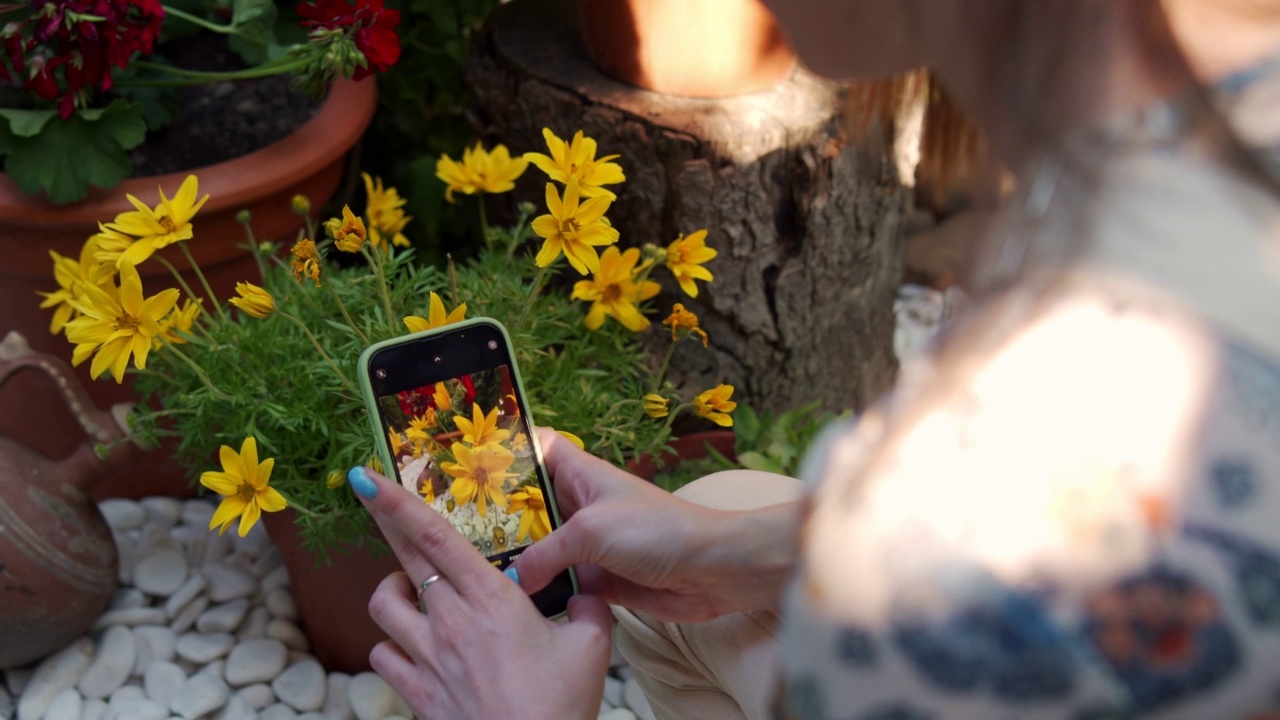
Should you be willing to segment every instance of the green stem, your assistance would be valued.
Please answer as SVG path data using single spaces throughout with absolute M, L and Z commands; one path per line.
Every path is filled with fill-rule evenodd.
M 651 392 L 657 393 L 661 387 L 667 370 L 674 353 L 677 342 L 673 340 L 661 364 L 658 372 L 655 378 L 655 383 Z
M 380 293 L 383 301 L 387 324 L 392 333 L 396 334 L 391 304 L 389 299 L 388 284 L 380 252 L 375 249 L 372 253 L 368 250 L 369 244 L 362 245 L 360 251 L 375 270 L 378 276 Z
M 168 260 L 157 254 L 152 256 L 162 265 L 169 270 L 186 294 L 190 299 L 203 307 L 203 299 L 192 290 L 180 273 Z M 209 337 L 208 333 L 202 329 L 206 336 Z
M 214 386 L 211 380 L 201 367 L 190 358 L 183 353 L 174 345 L 170 343 L 164 346 L 171 351 L 191 368 L 206 387 L 220 400 L 231 400 L 231 397 Z
M 260 273 L 260 279 L 265 285 L 266 277 L 266 265 L 263 259 L 261 250 L 258 247 L 255 236 L 249 223 L 245 223 L 244 226 L 246 234 L 249 251 L 254 259 Z
M 332 281 L 323 283 L 336 302 L 345 321 L 366 346 L 370 344 L 367 336 L 357 327 L 340 297 L 333 285 Z
M 484 193 L 478 195 L 479 216 L 482 232 L 482 236 L 486 250 L 491 249 L 491 242 L 485 204 Z
M 198 16 L 191 14 L 169 5 L 162 5 L 166 16 L 180 18 L 210 31 L 222 34 L 233 34 L 237 32 L 233 26 L 225 25 L 218 25 Z
M 154 87 L 184 85 L 258 78 L 282 74 L 305 68 L 310 62 L 309 58 L 276 61 L 233 72 L 212 72 L 191 70 L 140 60 L 131 61 L 131 65 L 142 69 L 165 73 L 171 76 L 166 78 L 122 78 L 115 84 L 123 86 Z
M 544 283 L 550 266 L 540 268 L 538 274 L 535 279 L 532 289 L 523 309 L 517 321 L 514 326 L 513 331 L 521 328 L 527 315 L 539 294 Z
M 359 396 L 359 393 L 350 381 L 340 369 L 318 341 L 307 326 L 299 319 L 281 310 L 277 309 L 275 313 L 289 320 L 299 327 L 338 377 L 346 388 L 355 396 Z
M 185 242 L 179 242 L 178 244 L 181 250 L 204 289 L 208 298 L 215 308 L 219 317 L 224 321 L 228 320 L 224 310 L 204 275 Z

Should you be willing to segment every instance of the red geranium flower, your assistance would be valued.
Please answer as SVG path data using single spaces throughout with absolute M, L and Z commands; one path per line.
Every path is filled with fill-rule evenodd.
M 353 80 L 360 80 L 375 73 L 387 70 L 397 62 L 400 52 L 400 41 L 395 31 L 400 18 L 399 11 L 383 8 L 383 0 L 357 0 L 353 6 L 345 0 L 317 0 L 313 3 L 304 3 L 297 6 L 297 12 L 304 27 L 332 30 L 346 28 L 351 28 L 350 37 L 367 61 L 367 67 L 354 69 Z

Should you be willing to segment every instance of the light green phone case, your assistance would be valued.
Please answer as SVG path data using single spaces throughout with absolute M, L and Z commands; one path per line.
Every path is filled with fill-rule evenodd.
M 562 523 L 550 477 L 543 462 L 543 454 L 532 418 L 528 415 L 525 389 L 516 363 L 514 350 L 508 333 L 503 325 L 496 320 L 481 317 L 467 320 L 442 327 L 381 341 L 366 348 L 361 354 L 358 364 L 358 379 L 379 456 L 384 468 L 393 468 L 394 464 L 387 435 L 382 426 L 377 401 L 369 375 L 369 363 L 374 353 L 386 348 L 409 343 L 421 339 L 483 325 L 497 328 L 505 342 L 510 371 L 517 390 L 521 413 L 530 430 L 529 434 L 540 476 L 548 479 L 545 494 L 557 528 Z M 576 574 L 571 566 L 569 570 L 574 595 L 578 594 L 579 590 Z M 562 617 L 563 613 L 552 618 Z

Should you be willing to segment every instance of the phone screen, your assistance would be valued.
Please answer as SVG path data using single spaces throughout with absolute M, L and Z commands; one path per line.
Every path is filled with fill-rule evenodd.
M 539 458 L 504 333 L 495 325 L 484 323 L 392 345 L 372 354 L 367 367 L 382 428 L 393 463 L 387 474 L 441 515 L 499 569 L 505 569 L 527 546 L 549 534 L 556 525 L 548 479 Z M 574 588 L 567 573 L 532 598 L 546 616 L 561 613 Z

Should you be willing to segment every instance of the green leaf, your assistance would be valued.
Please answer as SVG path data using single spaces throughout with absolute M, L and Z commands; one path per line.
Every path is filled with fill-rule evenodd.
M 234 4 L 232 26 L 237 33 L 230 38 L 229 45 L 248 65 L 257 65 L 266 62 L 273 56 L 272 48 L 277 45 L 274 30 L 278 11 L 273 0 L 236 0 Z
M 738 455 L 738 462 L 744 467 L 749 469 L 780 474 L 785 474 L 781 465 L 760 453 L 753 451 L 749 451 Z
M 8 125 L 13 134 L 19 137 L 32 137 L 38 135 L 48 121 L 57 116 L 56 110 L 1 109 L 0 115 L 9 120 Z
M 132 165 L 126 151 L 138 145 L 145 137 L 146 127 L 140 105 L 117 99 L 104 109 L 79 111 L 66 121 L 46 122 L 39 134 L 29 137 L 15 137 L 5 163 L 5 171 L 28 195 L 44 190 L 51 202 L 62 204 L 84 199 L 90 184 L 106 188 L 113 187 L 129 175 Z

